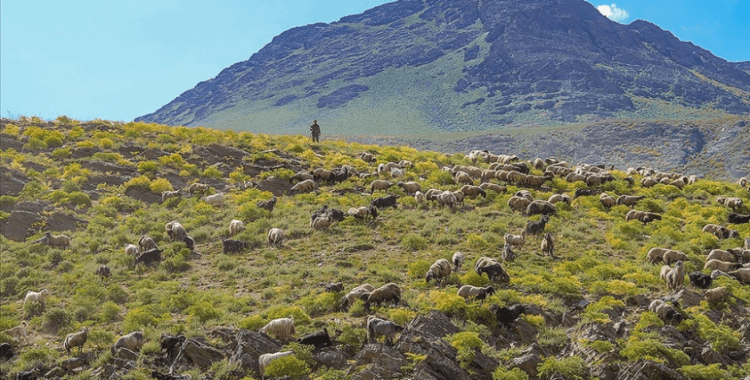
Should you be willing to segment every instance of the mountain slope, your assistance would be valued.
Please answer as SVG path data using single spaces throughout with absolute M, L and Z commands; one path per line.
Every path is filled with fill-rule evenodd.
M 745 64 L 728 62 L 643 20 L 623 25 L 608 20 L 584 0 L 529 1 L 509 0 L 474 0 L 448 1 L 400 0 L 327 24 L 321 23 L 294 28 L 282 33 L 246 61 L 236 63 L 153 113 L 136 119 L 176 125 L 200 125 L 265 132 L 300 132 L 313 118 L 323 121 L 323 133 L 362 134 L 432 133 L 438 131 L 485 130 L 526 122 L 543 123 L 617 117 L 644 118 L 698 118 L 750 112 L 750 77 Z

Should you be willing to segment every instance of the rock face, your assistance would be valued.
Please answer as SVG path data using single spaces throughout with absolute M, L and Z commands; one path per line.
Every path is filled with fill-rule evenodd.
M 746 95 L 750 90 L 750 76 L 745 63 L 730 63 L 641 19 L 625 25 L 608 20 L 590 3 L 583 0 L 399 0 L 329 24 L 319 23 L 286 30 L 247 60 L 228 67 L 212 79 L 200 83 L 155 112 L 135 119 L 175 125 L 205 125 L 276 133 L 288 130 L 304 134 L 313 114 L 329 123 L 323 127 L 324 133 L 355 135 L 366 132 L 339 117 L 344 112 L 354 112 L 377 132 L 399 117 L 389 118 L 389 113 L 398 114 L 402 103 L 419 122 L 443 131 L 484 130 L 511 123 L 529 114 L 541 119 L 569 121 L 592 117 L 609 117 L 617 113 L 634 115 L 646 103 L 663 107 L 665 118 L 672 111 L 709 107 L 735 115 L 750 112 Z M 366 116 L 360 104 L 384 104 L 376 113 L 380 118 Z M 256 115 L 273 111 L 273 125 Z

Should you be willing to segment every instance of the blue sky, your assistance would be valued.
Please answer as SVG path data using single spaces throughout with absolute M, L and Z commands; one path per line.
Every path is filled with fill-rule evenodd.
M 133 0 L 121 1 L 99 0 L 1 0 L 0 5 L 0 111 L 3 117 L 34 116 L 51 119 L 64 115 L 81 120 L 102 119 L 128 121 L 157 109 L 200 82 L 215 77 L 223 68 L 247 59 L 280 33 L 292 27 L 318 22 L 331 22 L 387 2 L 383 0 L 285 0 L 263 1 L 249 0 L 217 1 L 177 0 Z M 750 0 L 621 0 L 614 3 L 591 1 L 602 13 L 619 22 L 627 24 L 637 19 L 647 20 L 671 32 L 683 41 L 690 41 L 729 61 L 750 61 Z

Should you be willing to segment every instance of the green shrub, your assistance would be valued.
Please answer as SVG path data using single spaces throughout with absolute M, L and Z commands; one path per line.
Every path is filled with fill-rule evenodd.
M 173 189 L 172 185 L 171 184 L 167 179 L 163 178 L 158 178 L 150 182 L 150 189 L 153 193 L 158 194 L 160 194 L 165 191 L 172 191 Z
M 171 319 L 171 315 L 167 312 L 157 305 L 146 305 L 129 310 L 123 321 L 123 326 L 124 330 L 129 331 L 140 330 L 146 327 L 156 327 L 163 321 Z
M 402 237 L 400 242 L 402 246 L 406 249 L 410 251 L 415 251 L 425 249 L 427 246 L 427 240 L 423 237 L 419 235 L 412 233 L 408 233 Z
M 562 375 L 567 379 L 576 379 L 581 380 L 586 377 L 586 370 L 587 366 L 581 357 L 570 357 L 559 359 L 552 357 L 548 357 L 541 363 L 537 367 L 538 374 L 540 378 L 547 378 L 557 373 Z
M 298 306 L 285 306 L 281 305 L 279 306 L 273 307 L 268 310 L 268 318 L 272 320 L 280 318 L 286 318 L 292 316 L 294 319 L 295 325 L 298 326 L 309 324 L 312 320 L 308 314 Z
M 240 328 L 250 330 L 256 331 L 265 326 L 268 322 L 268 320 L 264 318 L 259 315 L 253 315 L 245 318 L 240 321 L 239 326 Z
M 631 361 L 635 361 L 641 359 L 651 360 L 660 363 L 664 363 L 673 362 L 680 366 L 690 364 L 690 359 L 684 352 L 674 349 L 668 348 L 658 341 L 654 339 L 639 339 L 633 336 L 623 349 L 620 351 L 620 355 Z
M 679 368 L 678 371 L 689 380 L 703 380 L 728 379 L 733 377 L 726 371 L 721 368 L 721 364 L 717 363 L 716 364 L 706 365 L 701 364 L 693 365 L 686 365 Z
M 92 329 L 88 334 L 87 341 L 94 345 L 99 349 L 105 348 L 111 346 L 115 340 L 115 336 L 113 332 L 105 329 Z
M 115 321 L 120 311 L 120 307 L 116 303 L 111 301 L 108 301 L 101 305 L 99 312 L 100 319 L 105 322 L 110 322 Z
M 142 174 L 155 174 L 159 169 L 159 165 L 157 162 L 148 160 L 146 161 L 142 161 L 137 164 L 137 171 Z
M 279 358 L 272 361 L 265 370 L 264 376 L 270 378 L 274 378 L 287 376 L 293 379 L 300 379 L 307 376 L 311 371 L 309 366 L 303 361 L 293 356 L 287 356 L 285 357 Z
M 344 325 L 342 328 L 342 332 L 339 336 L 338 341 L 348 344 L 352 346 L 357 347 L 361 346 L 366 339 L 367 335 L 366 330 L 363 328 L 354 327 L 350 325 Z
M 429 269 L 431 265 L 428 261 L 424 260 L 418 260 L 411 262 L 408 266 L 407 276 L 412 279 L 423 279 L 426 273 Z
M 60 355 L 58 352 L 49 347 L 40 347 L 38 348 L 31 348 L 26 350 L 20 354 L 17 366 L 21 368 L 29 368 L 34 367 L 37 365 L 41 365 L 47 367 L 53 364 Z
M 213 303 L 209 301 L 204 298 L 194 304 L 187 309 L 189 316 L 189 320 L 192 318 L 197 319 L 200 323 L 204 323 L 210 320 L 214 319 L 218 319 L 222 314 L 220 310 L 214 307 Z
M 492 375 L 492 380 L 528 380 L 529 376 L 524 371 L 519 368 L 508 369 L 507 367 L 500 365 L 495 370 Z
M 59 159 L 63 159 L 71 157 L 72 155 L 71 149 L 66 147 L 67 148 L 61 148 L 55 149 L 52 153 L 52 157 Z

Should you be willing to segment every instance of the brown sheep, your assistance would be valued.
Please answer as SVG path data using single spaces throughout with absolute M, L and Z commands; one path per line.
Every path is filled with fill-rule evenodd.
M 531 202 L 528 199 L 516 196 L 512 196 L 508 201 L 508 205 L 511 209 L 512 211 L 525 212 L 526 209 Z
M 750 284 L 750 268 L 742 268 L 729 272 L 727 273 L 732 276 L 740 282 L 746 284 Z
M 655 247 L 650 249 L 647 254 L 647 261 L 652 264 L 656 264 L 655 263 L 663 260 L 663 256 L 666 252 L 670 251 L 670 249 L 662 248 Z
M 553 258 L 555 258 L 554 253 L 555 248 L 554 244 L 554 240 L 551 234 L 549 233 L 545 233 L 542 240 L 541 245 L 541 249 L 542 253 L 549 256 Z
M 621 195 L 621 196 L 617 198 L 616 203 L 619 205 L 625 205 L 630 207 L 634 206 L 636 202 L 644 198 L 644 196 L 639 196 Z
M 670 265 L 675 262 L 680 261 L 687 261 L 688 259 L 687 255 L 684 253 L 679 251 L 673 250 L 669 250 L 663 254 L 663 261 L 668 265 Z
M 710 269 L 715 270 L 717 269 L 727 273 L 733 270 L 738 269 L 742 267 L 742 265 L 738 263 L 729 262 L 725 262 L 720 260 L 713 259 L 707 261 L 704 266 L 704 269 Z
M 488 183 L 486 182 L 479 185 L 480 188 L 486 191 L 491 190 L 497 193 L 505 193 L 507 190 L 507 188 L 493 183 Z
M 564 194 L 553 194 L 553 195 L 549 197 L 548 202 L 552 204 L 554 204 L 558 202 L 563 202 L 568 204 L 569 206 L 571 203 L 571 197 L 566 194 L 562 193 Z
M 610 208 L 616 205 L 616 199 L 613 197 L 605 193 L 601 193 L 600 196 L 600 201 L 604 208 Z
M 440 259 L 433 263 L 425 275 L 425 280 L 428 284 L 431 280 L 435 280 L 438 285 L 443 284 L 448 280 L 451 274 L 452 270 L 450 263 L 445 259 Z

